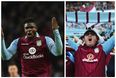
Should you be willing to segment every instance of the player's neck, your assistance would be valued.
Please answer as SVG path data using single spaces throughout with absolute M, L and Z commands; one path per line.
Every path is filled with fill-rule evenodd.
M 17 73 L 13 74 L 10 74 L 10 77 L 19 77 L 19 74 Z
M 27 37 L 28 40 L 31 41 L 35 38 L 35 36 L 33 37 Z

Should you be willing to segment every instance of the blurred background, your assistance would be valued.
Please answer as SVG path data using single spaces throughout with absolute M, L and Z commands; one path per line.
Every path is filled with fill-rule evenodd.
M 95 7 L 97 11 L 105 11 L 103 10 L 107 11 L 105 10 L 111 10 L 115 8 L 115 2 L 113 1 L 81 1 L 75 2 L 77 1 L 69 2 L 67 0 L 66 5 L 66 11 L 82 11 L 82 9 L 83 7 L 88 7 L 92 9 L 92 7 Z M 86 8 L 86 9 L 87 9 L 88 8 Z
M 51 24 L 51 19 L 52 17 L 56 17 L 57 20 L 60 27 L 59 28 L 60 33 L 62 38 L 63 44 L 64 42 L 64 2 L 41 2 L 23 2 L 12 2 L 2 1 L 1 6 L 2 4 L 2 12 L 1 10 L 2 16 L 2 26 L 5 38 L 6 46 L 8 47 L 13 40 L 21 36 L 24 36 L 24 32 L 22 23 L 23 23 L 25 19 L 29 17 L 33 17 L 36 21 L 37 24 L 39 28 L 38 30 L 39 34 L 40 34 L 52 37 L 53 39 Z M 51 56 L 52 64 L 53 65 L 52 76 L 58 77 L 59 76 L 64 76 L 64 55 L 56 57 L 55 58 L 52 54 Z M 2 59 L 2 72 L 1 72 L 3 77 L 7 77 L 8 75 L 8 64 L 12 62 L 15 62 L 18 67 L 20 76 L 21 74 L 21 68 L 20 63 L 17 62 L 18 59 L 17 55 L 13 55 L 15 56 L 11 59 L 12 60 L 6 61 Z

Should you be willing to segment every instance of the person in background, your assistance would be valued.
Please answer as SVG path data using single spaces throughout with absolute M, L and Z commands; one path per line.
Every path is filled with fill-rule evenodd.
M 18 73 L 18 68 L 16 64 L 15 63 L 11 63 L 8 65 L 8 69 L 9 77 L 20 77 L 20 75 Z

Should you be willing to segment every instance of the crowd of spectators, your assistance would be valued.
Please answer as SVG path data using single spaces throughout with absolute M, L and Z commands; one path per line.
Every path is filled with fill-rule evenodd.
M 82 7 L 84 5 L 86 7 L 93 5 L 95 6 L 96 10 L 101 10 L 99 11 L 104 10 L 110 10 L 115 8 L 114 5 L 115 7 L 115 2 L 111 1 L 101 1 L 103 2 L 99 1 L 82 1 L 74 2 L 76 1 L 72 2 L 66 2 L 66 11 L 80 11 L 80 7 Z
M 105 40 L 111 37 L 113 34 L 115 30 L 115 23 L 113 22 L 107 22 L 103 23 L 99 24 L 100 23 L 96 24 L 95 22 L 96 25 L 89 26 L 92 28 L 93 28 L 97 29 L 98 33 L 105 38 Z M 86 24 L 87 23 L 73 23 L 67 22 L 66 26 L 68 29 L 72 29 L 85 30 L 88 28 Z M 78 34 L 76 34 L 79 38 L 79 31 Z M 76 33 L 74 30 L 74 35 Z M 69 30 L 69 32 L 70 32 L 70 31 Z M 81 32 L 80 31 L 80 33 L 81 33 Z M 83 31 L 83 33 L 84 33 L 84 32 Z

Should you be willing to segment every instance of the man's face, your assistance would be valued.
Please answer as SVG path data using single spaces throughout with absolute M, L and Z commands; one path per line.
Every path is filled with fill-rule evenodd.
M 11 76 L 16 76 L 18 73 L 18 69 L 16 65 L 12 65 L 8 67 L 8 71 Z
M 33 23 L 25 23 L 24 28 L 26 35 L 28 38 L 33 38 L 36 34 L 37 29 L 36 24 L 32 22 Z
M 95 34 L 89 33 L 85 35 L 84 38 L 85 44 L 90 47 L 91 47 L 95 46 L 98 40 L 97 36 Z

